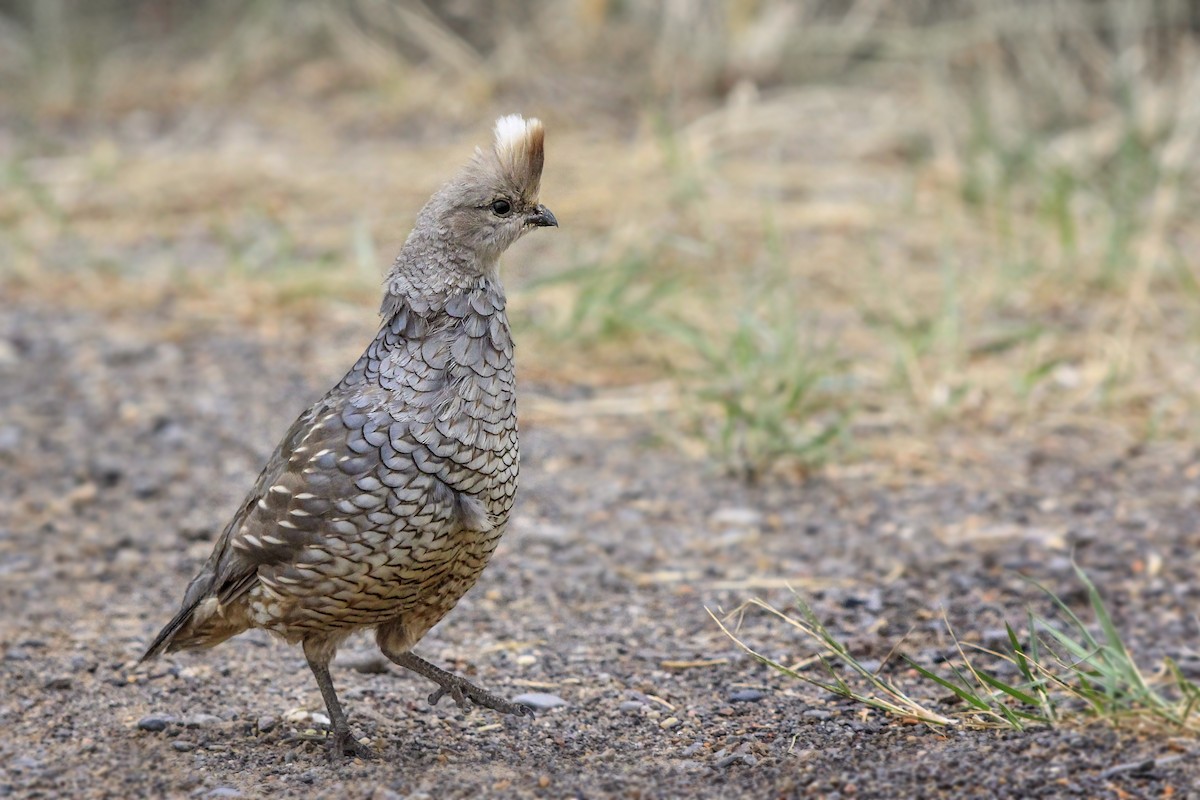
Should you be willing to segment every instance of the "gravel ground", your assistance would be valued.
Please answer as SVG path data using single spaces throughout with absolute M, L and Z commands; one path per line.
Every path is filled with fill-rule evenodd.
M 992 430 L 977 442 L 948 438 L 945 469 L 915 472 L 865 465 L 841 468 L 806 482 L 745 486 L 655 443 L 653 419 L 630 422 L 591 415 L 587 389 L 522 385 L 527 408 L 575 409 L 575 414 L 527 413 L 523 418 L 523 484 L 511 530 L 480 584 L 418 650 L 503 695 L 538 694 L 545 709 L 532 722 L 426 704 L 431 686 L 380 661 L 365 638 L 351 640 L 333 673 L 356 731 L 370 738 L 377 761 L 329 763 L 319 740 L 321 697 L 299 651 L 252 632 L 211 652 L 177 655 L 141 669 L 134 665 L 287 424 L 357 353 L 369 329 L 336 329 L 304 344 L 299 326 L 264 333 L 179 322 L 168 307 L 107 318 L 85 310 L 53 310 L 32 301 L 0 307 L 0 672 L 5 690 L 0 699 L 0 796 L 352 797 L 357 798 L 508 796 L 1196 797 L 1195 743 L 1168 731 L 1088 725 L 1027 733 L 935 730 L 878 716 L 772 673 L 743 656 L 710 619 L 705 607 L 728 611 L 753 596 L 786 606 L 790 581 L 864 659 L 884 659 L 907 630 L 904 651 L 924 660 L 950 654 L 942 608 L 962 639 L 987 642 L 1038 595 L 1020 574 L 1042 580 L 1082 609 L 1085 600 L 1071 576 L 1071 552 L 1102 588 L 1143 664 L 1170 655 L 1196 673 L 1195 573 L 1200 533 L 1200 454 L 1167 445 L 1122 451 L 1095 433 L 1066 427 L 1033 443 Z M 795 633 L 761 613 L 744 616 L 740 635 L 765 652 L 795 661 L 812 651 Z

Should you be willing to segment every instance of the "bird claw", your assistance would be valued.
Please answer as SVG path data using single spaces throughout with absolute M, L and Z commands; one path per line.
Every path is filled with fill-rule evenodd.
M 348 729 L 337 731 L 330 731 L 327 738 L 328 757 L 330 761 L 336 761 L 344 757 L 354 757 L 369 760 L 376 758 L 374 750 L 355 739 Z
M 467 710 L 467 699 L 462 686 L 456 683 L 452 683 L 448 686 L 444 685 L 434 692 L 430 694 L 428 701 L 431 706 L 436 706 L 443 697 L 449 696 L 460 709 Z
M 476 705 L 494 710 L 500 713 L 520 717 L 533 716 L 533 710 L 529 705 L 513 703 L 495 696 L 476 686 L 462 677 L 451 674 L 444 683 L 440 683 L 439 689 L 429 695 L 428 699 L 431 706 L 436 706 L 442 698 L 448 696 L 463 710 L 469 710 L 468 700 Z

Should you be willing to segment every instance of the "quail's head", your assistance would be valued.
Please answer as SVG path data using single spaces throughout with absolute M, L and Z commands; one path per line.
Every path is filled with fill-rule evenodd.
M 557 226 L 557 219 L 539 200 L 540 181 L 544 159 L 544 129 L 540 120 L 533 118 L 527 120 L 516 114 L 500 118 L 495 124 L 493 148 L 488 152 L 478 148 L 473 158 L 454 179 L 440 189 L 421 212 L 417 227 L 434 226 L 440 236 L 473 257 L 475 268 L 481 272 L 493 269 L 500 255 L 526 232 L 536 227 Z

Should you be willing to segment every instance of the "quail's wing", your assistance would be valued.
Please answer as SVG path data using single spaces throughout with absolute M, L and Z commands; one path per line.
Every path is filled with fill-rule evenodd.
M 327 464 L 335 449 L 345 450 L 347 443 L 340 411 L 346 397 L 336 389 L 299 416 L 286 433 L 217 543 L 206 567 L 189 588 L 185 602 L 194 594 L 216 595 L 223 604 L 245 591 L 253 582 L 258 567 L 264 564 L 290 560 L 314 539 L 313 530 L 331 495 L 347 490 L 345 486 L 335 486 L 340 470 L 322 472 L 311 468 L 314 455 L 325 450 L 316 461 Z

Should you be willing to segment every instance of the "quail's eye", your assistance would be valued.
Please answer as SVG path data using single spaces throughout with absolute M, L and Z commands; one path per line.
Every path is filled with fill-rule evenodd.
M 498 216 L 504 217 L 510 214 L 512 210 L 511 202 L 503 199 L 496 199 L 491 205 L 491 210 Z

